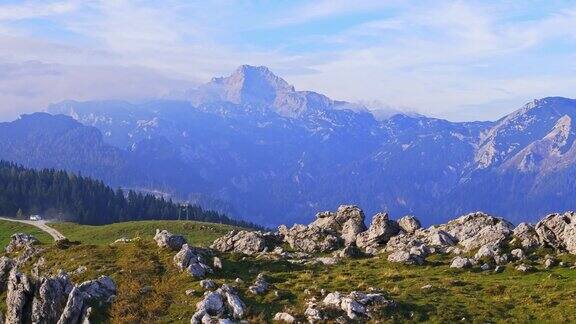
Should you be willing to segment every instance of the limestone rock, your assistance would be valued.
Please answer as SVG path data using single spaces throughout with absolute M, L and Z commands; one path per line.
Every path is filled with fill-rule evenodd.
M 517 270 L 521 272 L 530 272 L 534 270 L 534 268 L 532 266 L 524 264 L 521 264 L 517 266 L 516 269 Z
M 279 312 L 277 313 L 276 313 L 273 319 L 275 321 L 287 323 L 294 323 L 296 322 L 296 318 L 290 314 L 288 313 L 283 312 Z
M 337 232 L 327 229 L 312 225 L 306 226 L 299 224 L 297 224 L 288 229 L 286 226 L 280 226 L 279 229 L 280 234 L 283 235 L 284 239 L 293 249 L 309 253 L 326 252 L 333 251 L 342 246 L 342 241 Z
M 386 244 L 390 238 L 398 234 L 400 228 L 396 222 L 392 220 L 390 220 L 388 214 L 384 213 L 378 213 L 373 217 L 372 222 L 370 226 L 367 231 L 360 233 L 357 237 L 356 241 L 356 245 L 361 248 L 365 248 L 370 246 L 377 245 Z
M 221 293 L 224 294 L 225 300 L 228 306 L 232 316 L 235 319 L 241 319 L 244 317 L 246 310 L 246 306 L 237 293 L 234 289 L 227 285 L 223 285 L 220 289 Z
M 478 250 L 474 257 L 477 261 L 478 260 L 482 258 L 490 258 L 492 259 L 501 254 L 501 250 L 499 246 L 494 244 L 486 244 L 482 246 L 478 249 Z
M 521 249 L 515 249 L 510 252 L 510 253 L 514 259 L 521 260 L 526 258 L 524 251 Z
M 200 285 L 203 289 L 208 290 L 213 290 L 217 288 L 216 283 L 212 280 L 210 279 L 200 280 Z
M 213 260 L 213 265 L 214 269 L 218 269 L 221 270 L 223 266 L 222 267 L 222 262 L 220 258 L 216 257 L 214 257 Z
M 9 243 L 6 247 L 5 250 L 7 253 L 11 253 L 17 251 L 35 244 L 39 243 L 39 242 L 34 236 L 24 233 L 16 233 L 11 236 L 11 239 Z
M 212 323 L 212 316 L 220 323 L 231 322 L 225 317 L 231 317 L 237 320 L 241 319 L 245 316 L 246 306 L 235 290 L 227 285 L 222 285 L 222 287 L 212 292 L 206 292 L 203 299 L 196 306 L 196 311 L 191 320 L 191 323 Z
M 40 278 L 38 282 L 38 288 L 33 299 L 32 310 L 32 323 L 57 323 L 67 303 L 68 296 L 73 287 L 73 284 L 65 273 L 61 273 L 56 276 L 45 278 Z
M 337 222 L 342 224 L 340 232 L 345 245 L 348 245 L 356 242 L 356 238 L 359 233 L 366 231 L 366 227 L 364 223 L 365 216 L 362 210 L 356 206 L 350 205 L 343 205 L 339 207 L 335 217 Z
M 175 235 L 171 233 L 166 230 L 161 230 L 157 229 L 154 238 L 160 248 L 168 248 L 173 251 L 179 251 L 182 247 L 187 242 L 184 236 L 179 235 Z
M 563 214 L 550 214 L 536 224 L 535 229 L 538 235 L 540 243 L 554 248 L 559 251 L 565 251 L 571 254 L 576 254 L 576 212 L 567 212 Z
M 415 232 L 417 230 L 421 228 L 421 224 L 419 220 L 415 217 L 411 215 L 407 215 L 399 219 L 398 222 L 399 227 L 405 232 L 411 234 Z
M 548 269 L 552 268 L 556 263 L 556 260 L 551 257 L 547 258 L 545 258 L 544 263 L 545 268 Z
M 266 276 L 262 273 L 260 273 L 257 277 L 253 285 L 248 288 L 251 293 L 258 295 L 266 293 L 269 289 L 270 288 L 270 284 L 266 281 Z
M 323 320 L 323 316 L 321 310 L 317 307 L 318 305 L 314 303 L 308 303 L 307 307 L 304 313 L 304 315 L 307 319 L 309 323 L 315 323 L 315 322 Z
M 212 272 L 212 270 L 205 262 L 201 252 L 197 249 L 190 248 L 188 244 L 184 244 L 179 252 L 174 256 L 173 260 L 177 267 L 188 272 L 194 277 L 202 278 L 207 274 Z
M 513 231 L 514 237 L 519 240 L 520 243 L 523 248 L 530 249 L 537 247 L 539 244 L 539 238 L 537 233 L 534 227 L 527 223 L 520 223 Z
M 340 258 L 356 258 L 362 256 L 362 251 L 352 242 L 351 244 L 346 246 L 341 250 L 334 252 L 334 256 Z
M 95 303 L 109 303 L 117 293 L 117 289 L 115 284 L 111 278 L 106 276 L 102 276 L 95 280 L 87 281 L 73 287 L 68 297 L 66 305 L 57 324 L 78 323 L 83 318 L 87 318 L 87 313 L 90 306 Z
M 387 306 L 392 304 L 392 302 L 387 300 L 381 293 L 373 293 L 369 294 L 362 292 L 354 291 L 347 295 L 344 295 L 336 291 L 337 292 L 330 293 L 326 295 L 322 302 L 323 305 L 329 308 L 333 308 L 340 309 L 345 312 L 347 317 L 352 320 L 357 320 L 370 318 L 372 317 L 370 307 L 378 305 L 383 306 Z
M 234 230 L 215 240 L 211 247 L 216 250 L 222 252 L 233 252 L 251 255 L 262 252 L 273 250 L 276 245 L 280 243 L 280 239 L 276 234 L 270 233 L 266 233 L 259 231 Z
M 431 227 L 427 229 L 417 229 L 413 234 L 402 233 L 391 238 L 386 245 L 385 251 L 396 253 L 400 256 L 400 252 L 405 252 L 425 258 L 428 254 L 437 252 L 442 253 L 448 252 L 456 243 L 456 239 L 446 232 L 435 227 Z
M 506 240 L 512 233 L 513 228 L 512 224 L 502 219 L 491 216 L 481 212 L 475 212 L 459 217 L 443 225 L 438 226 L 438 229 L 445 231 L 457 240 L 459 244 L 463 246 L 465 252 L 475 249 L 487 244 L 499 244 Z
M 480 247 L 474 257 L 475 260 L 486 259 L 490 259 L 494 261 L 498 265 L 509 263 L 509 259 L 507 254 L 503 253 L 500 247 L 497 243 L 490 243 L 484 245 Z
M 350 219 L 343 225 L 341 233 L 341 237 L 344 241 L 345 245 L 355 244 L 358 234 L 359 234 L 367 230 L 363 222 L 359 222 L 353 219 Z
M 5 256 L 1 256 L 3 257 L 0 257 L 0 293 L 6 291 L 9 277 L 11 271 L 15 265 L 15 261 L 10 258 Z
M 333 265 L 337 264 L 339 261 L 340 260 L 336 257 L 318 257 L 314 259 L 314 262 L 320 263 L 321 264 L 330 266 Z
M 475 264 L 474 260 L 467 258 L 458 256 L 454 258 L 451 263 L 450 268 L 459 268 L 457 269 L 471 268 Z
M 423 265 L 425 262 L 425 258 L 420 255 L 411 253 L 407 251 L 399 250 L 401 251 L 397 251 L 390 253 L 387 259 L 387 260 L 391 262 L 408 264 L 409 265 Z
M 364 214 L 362 210 L 356 206 L 350 205 L 343 205 L 338 208 L 337 213 L 329 212 L 329 211 L 316 214 L 316 220 L 308 225 L 297 224 L 289 228 L 283 225 L 279 227 L 279 232 L 283 237 L 284 241 L 288 243 L 294 250 L 310 253 L 325 252 L 334 251 L 341 247 L 356 243 L 357 237 L 367 230 L 364 224 Z
M 30 323 L 31 317 L 32 304 L 34 295 L 34 284 L 31 278 L 19 272 L 14 268 L 10 273 L 7 285 L 6 310 L 5 322 L 8 324 Z

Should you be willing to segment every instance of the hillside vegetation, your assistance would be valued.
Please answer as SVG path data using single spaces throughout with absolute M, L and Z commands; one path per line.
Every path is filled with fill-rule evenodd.
M 179 233 L 185 236 L 188 241 L 193 245 L 204 246 L 210 245 L 216 239 L 236 227 L 228 225 L 202 222 L 188 221 L 132 221 L 134 222 L 115 223 L 115 224 L 95 226 L 91 225 L 83 225 L 67 222 L 60 222 L 50 223 L 49 226 L 55 228 L 70 240 L 80 242 L 84 244 L 105 245 L 109 244 L 122 237 L 131 238 L 139 237 L 145 240 L 152 240 L 156 229 L 165 229 L 174 233 Z
M 373 322 L 459 322 L 507 322 L 576 322 L 576 271 L 567 267 L 544 268 L 535 262 L 528 260 L 538 270 L 528 273 L 517 272 L 512 264 L 501 273 L 476 269 L 453 269 L 449 267 L 451 258 L 447 255 L 433 255 L 427 258 L 426 266 L 412 266 L 388 262 L 386 252 L 377 256 L 343 260 L 332 266 L 313 264 L 294 264 L 285 260 L 268 260 L 253 256 L 214 252 L 222 259 L 223 268 L 208 276 L 219 285 L 226 283 L 236 287 L 242 299 L 248 306 L 247 320 L 251 322 L 270 322 L 276 312 L 286 311 L 292 314 L 303 314 L 307 300 L 314 296 L 321 299 L 321 290 L 347 292 L 358 290 L 368 291 L 372 288 L 386 292 L 386 296 L 397 303 L 396 307 L 385 309 L 373 317 Z M 103 226 L 89 226 L 66 223 L 50 224 L 78 243 L 67 246 L 45 244 L 43 273 L 55 273 L 59 268 L 67 271 L 75 283 L 105 275 L 111 276 L 118 286 L 117 298 L 108 311 L 98 317 L 101 321 L 116 323 L 188 323 L 204 293 L 197 279 L 177 269 L 173 262 L 174 252 L 157 246 L 152 238 L 156 228 L 168 229 L 174 233 L 182 234 L 195 245 L 208 246 L 213 238 L 228 230 L 229 226 L 192 222 L 147 221 L 122 223 Z M 265 273 L 273 288 L 263 295 L 254 295 L 247 290 L 261 272 Z M 6 227 L 13 225 L 1 222 L 2 234 L 15 230 L 24 230 L 38 235 L 42 242 L 50 242 L 30 227 Z M 140 238 L 128 243 L 108 244 L 123 236 Z M 572 255 L 560 255 L 565 264 L 576 261 Z M 87 267 L 85 272 L 75 271 L 82 266 Z M 551 252 L 543 248 L 537 255 Z M 39 258 L 34 257 L 28 264 L 34 264 Z
M 10 242 L 10 238 L 12 234 L 16 233 L 23 232 L 30 234 L 37 238 L 42 244 L 49 244 L 53 242 L 53 240 L 51 236 L 39 229 L 33 226 L 21 223 L 14 222 L 8 221 L 0 220 L 0 249 L 2 249 Z
M 355 290 L 363 290 L 373 287 L 383 289 L 399 306 L 378 315 L 378 322 L 451 322 L 463 320 L 467 322 L 482 322 L 487 319 L 503 321 L 572 322 L 576 320 L 576 314 L 572 311 L 576 305 L 576 272 L 565 267 L 528 274 L 521 274 L 513 269 L 508 269 L 499 274 L 449 269 L 449 260 L 440 259 L 424 267 L 400 265 L 386 261 L 386 256 L 368 259 L 348 260 L 333 266 L 294 265 L 285 261 L 268 261 L 236 255 L 220 255 L 223 259 L 223 270 L 209 276 L 219 284 L 228 283 L 238 288 L 252 315 L 248 319 L 252 322 L 270 321 L 276 312 L 286 310 L 294 314 L 303 313 L 306 299 L 312 297 L 304 291 L 320 296 L 320 290 L 349 292 Z M 91 245 L 81 244 L 62 250 L 53 245 L 48 246 L 44 255 L 47 270 L 63 269 L 72 274 L 72 278 L 76 283 L 103 275 L 110 275 L 118 285 L 118 297 L 106 317 L 113 323 L 155 322 L 162 323 L 188 323 L 195 310 L 195 304 L 201 300 L 203 292 L 199 285 L 199 279 L 195 279 L 174 267 L 172 259 L 174 253 L 157 247 L 151 239 L 144 238 L 132 243 L 109 245 Z M 278 295 L 271 291 L 262 296 L 251 295 L 247 290 L 259 272 L 266 272 Z M 80 275 L 73 272 L 81 266 L 86 266 L 88 270 Z M 201 237 L 200 233 L 188 232 L 186 236 Z M 239 285 L 233 281 L 239 277 L 245 282 Z M 188 289 L 196 290 L 190 297 L 185 293 Z M 431 289 L 424 291 L 421 287 L 431 284 Z M 150 292 L 142 293 L 147 287 L 152 287 Z M 105 240 L 93 238 L 93 242 Z
M 56 218 L 86 224 L 107 224 L 122 221 L 157 219 L 171 220 L 183 218 L 200 221 L 205 221 L 230 224 L 248 227 L 257 227 L 253 224 L 232 219 L 220 213 L 203 209 L 199 206 L 191 205 L 181 206 L 171 201 L 148 194 L 144 194 L 133 191 L 114 190 L 100 181 L 68 172 L 51 169 L 33 170 L 10 162 L 0 161 L 0 215 L 15 216 L 42 213 L 51 218 Z

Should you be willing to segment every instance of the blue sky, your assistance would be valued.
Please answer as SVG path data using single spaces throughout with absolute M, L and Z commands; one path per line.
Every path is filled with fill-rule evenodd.
M 321 92 L 335 99 L 363 102 L 375 109 L 404 109 L 453 120 L 495 119 L 535 98 L 558 95 L 576 98 L 576 2 L 567 1 L 211 1 L 49 1 L 0 1 L 0 101 L 0 119 L 9 120 L 22 113 L 43 109 L 48 103 L 68 99 L 86 100 L 107 98 L 137 100 L 155 97 L 227 74 L 240 64 L 266 65 L 297 88 Z

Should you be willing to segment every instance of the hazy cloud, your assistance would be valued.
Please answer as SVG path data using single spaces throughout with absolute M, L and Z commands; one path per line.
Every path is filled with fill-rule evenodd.
M 422 113 L 455 119 L 493 119 L 516 108 L 532 98 L 550 95 L 575 96 L 576 6 L 563 2 L 532 3 L 529 7 L 523 2 L 461 1 L 328 1 L 254 2 L 218 1 L 200 2 L 178 1 L 78 1 L 14 1 L 0 6 L 0 98 L 3 102 L 0 119 L 12 119 L 17 113 L 41 109 L 51 102 L 66 99 L 124 98 L 137 99 L 154 97 L 171 89 L 207 80 L 212 76 L 225 75 L 241 64 L 267 65 L 298 88 L 317 90 L 337 99 L 381 102 L 383 107 L 408 107 Z

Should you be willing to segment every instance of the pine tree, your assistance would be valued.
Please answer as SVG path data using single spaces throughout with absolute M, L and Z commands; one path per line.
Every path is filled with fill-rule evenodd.
M 172 201 L 133 191 L 113 190 L 102 182 L 63 171 L 51 169 L 36 170 L 28 169 L 10 162 L 0 161 L 0 214 L 24 218 L 26 214 L 39 214 L 48 212 L 61 220 L 97 225 L 132 220 L 170 219 L 175 220 L 181 215 L 180 206 Z M 222 214 L 212 211 L 204 211 L 201 207 L 188 205 L 186 209 L 190 220 L 199 220 L 224 223 L 245 227 L 258 227 L 253 224 L 241 221 L 234 220 Z

